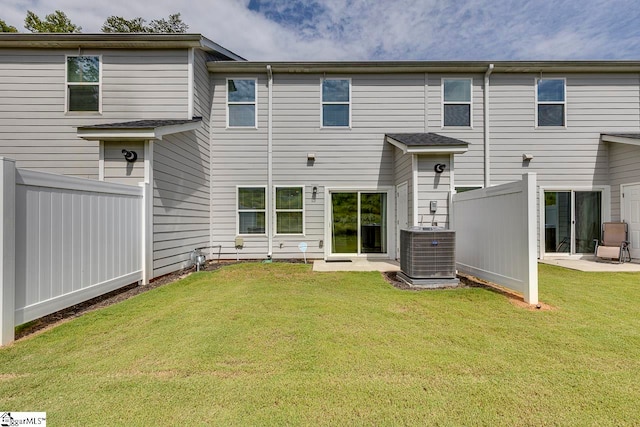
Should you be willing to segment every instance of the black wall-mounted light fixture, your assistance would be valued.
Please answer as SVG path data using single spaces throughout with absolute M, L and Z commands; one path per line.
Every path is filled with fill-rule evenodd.
M 132 163 L 136 161 L 138 156 L 137 157 L 137 153 L 134 151 L 128 151 L 130 150 L 123 149 L 122 152 L 126 161 Z
M 443 173 L 447 165 L 439 163 L 435 165 L 434 168 L 435 173 L 439 174 Z

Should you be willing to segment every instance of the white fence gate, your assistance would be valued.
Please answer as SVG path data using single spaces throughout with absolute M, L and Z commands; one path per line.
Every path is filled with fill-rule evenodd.
M 456 232 L 456 260 L 458 270 L 522 293 L 525 301 L 531 304 L 538 304 L 538 294 L 536 214 L 536 173 L 524 174 L 521 181 L 461 193 L 453 195 L 453 228 Z
M 16 169 L 13 160 L 0 158 L 0 332 L 2 345 L 13 341 L 15 326 L 87 300 L 135 282 L 145 280 L 143 263 L 144 251 L 144 193 L 148 191 L 148 186 L 138 187 L 70 177 L 46 173 Z

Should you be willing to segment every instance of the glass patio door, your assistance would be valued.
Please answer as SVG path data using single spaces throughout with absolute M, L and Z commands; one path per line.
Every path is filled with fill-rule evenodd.
M 339 254 L 357 255 L 366 254 L 387 254 L 387 193 L 350 191 L 352 192 L 331 192 L 331 254 Z
M 562 253 L 571 254 L 592 253 L 594 249 L 594 239 L 599 239 L 602 220 L 602 193 L 598 191 L 545 191 L 545 253 Z

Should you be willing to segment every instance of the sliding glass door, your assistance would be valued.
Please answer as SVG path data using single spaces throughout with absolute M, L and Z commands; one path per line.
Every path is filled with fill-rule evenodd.
M 331 192 L 331 254 L 347 254 L 351 255 L 370 254 L 387 254 L 387 192 L 369 192 L 346 191 L 344 192 Z
M 602 220 L 602 191 L 545 191 L 545 253 L 562 253 L 573 254 L 592 253 L 594 249 L 594 239 L 599 239 Z

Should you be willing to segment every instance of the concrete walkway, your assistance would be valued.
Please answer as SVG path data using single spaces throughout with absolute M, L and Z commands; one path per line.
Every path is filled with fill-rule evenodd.
M 361 259 L 363 260 L 341 261 L 333 261 L 315 260 L 313 266 L 313 271 L 324 272 L 349 271 L 378 271 L 382 272 L 399 271 L 400 269 L 398 262 L 390 260 L 369 260 Z
M 557 258 L 553 259 L 549 259 L 539 260 L 540 263 L 559 266 L 570 269 L 588 272 L 640 272 L 640 260 L 635 259 L 630 262 L 626 262 L 621 264 L 614 262 L 602 261 L 600 260 L 596 261 L 595 258 L 577 259 L 563 258 Z
M 597 261 L 593 258 L 579 259 L 562 258 L 538 260 L 540 263 L 558 266 L 579 271 L 592 272 L 640 272 L 640 260 L 635 259 L 630 262 L 619 264 L 614 262 L 602 261 Z M 313 263 L 313 271 L 324 272 L 347 271 L 378 271 L 383 272 L 400 271 L 400 267 L 398 261 L 388 260 L 372 260 L 359 259 L 350 261 L 333 261 L 315 260 Z

